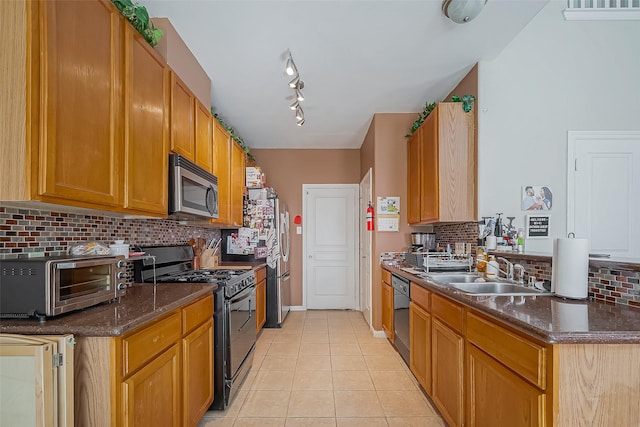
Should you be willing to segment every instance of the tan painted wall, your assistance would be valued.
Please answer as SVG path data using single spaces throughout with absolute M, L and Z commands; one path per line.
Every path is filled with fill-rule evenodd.
M 258 149 L 251 149 L 256 161 L 256 165 L 260 166 L 266 175 L 267 185 L 276 189 L 280 198 L 288 205 L 292 223 L 295 215 L 302 215 L 302 184 L 356 184 L 360 182 L 360 150 L 354 149 Z M 302 305 L 302 235 L 295 234 L 295 225 L 292 224 L 293 230 L 291 238 L 291 264 L 292 306 Z
M 372 255 L 372 325 L 377 330 L 381 330 L 381 270 L 379 266 L 380 253 L 390 251 L 399 251 L 409 246 L 411 229 L 407 223 L 406 214 L 407 192 L 407 141 L 405 137 L 417 115 L 416 113 L 377 113 L 374 117 L 362 147 L 361 160 L 370 162 L 370 151 L 373 151 L 373 193 L 376 197 L 381 196 L 400 196 L 400 227 L 399 232 L 374 232 Z M 365 174 L 367 163 L 362 169 Z
M 170 22 L 168 18 L 150 18 L 153 25 L 162 30 L 164 34 L 155 48 L 158 53 L 165 59 L 167 63 L 190 89 L 194 94 L 207 108 L 211 108 L 211 80 L 174 27 Z

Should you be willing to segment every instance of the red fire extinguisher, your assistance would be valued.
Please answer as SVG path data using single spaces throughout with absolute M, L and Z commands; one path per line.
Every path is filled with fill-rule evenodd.
M 374 209 L 370 201 L 369 203 L 366 212 L 367 231 L 373 231 L 374 229 Z

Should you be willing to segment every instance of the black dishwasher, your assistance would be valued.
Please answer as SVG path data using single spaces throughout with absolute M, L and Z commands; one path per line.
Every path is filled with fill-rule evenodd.
M 394 345 L 408 366 L 410 361 L 410 318 L 409 314 L 410 296 L 410 284 L 409 280 L 392 274 L 392 286 L 394 290 L 394 301 L 393 320 L 395 340 Z

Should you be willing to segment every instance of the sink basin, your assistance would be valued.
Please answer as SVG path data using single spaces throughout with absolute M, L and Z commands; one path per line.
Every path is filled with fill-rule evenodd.
M 431 280 L 444 284 L 455 283 L 471 283 L 478 279 L 483 277 L 482 275 L 475 273 L 429 273 L 428 276 Z
M 447 285 L 453 288 L 469 294 L 480 295 L 516 295 L 520 296 L 539 295 L 551 295 L 551 292 L 545 291 L 508 282 L 484 282 L 478 283 L 452 282 Z

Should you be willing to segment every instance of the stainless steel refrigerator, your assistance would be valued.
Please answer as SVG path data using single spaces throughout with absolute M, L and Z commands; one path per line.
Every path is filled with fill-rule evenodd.
M 240 229 L 222 229 L 222 261 L 251 262 L 263 262 L 267 264 L 266 302 L 266 320 L 265 327 L 274 328 L 281 327 L 290 309 L 291 293 L 289 264 L 290 252 L 290 237 L 289 214 L 285 204 L 279 199 L 273 189 L 262 189 L 256 190 L 250 189 L 248 198 L 244 200 L 244 227 Z

